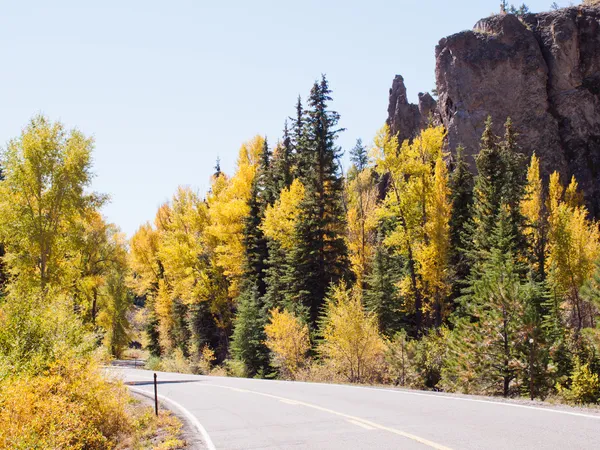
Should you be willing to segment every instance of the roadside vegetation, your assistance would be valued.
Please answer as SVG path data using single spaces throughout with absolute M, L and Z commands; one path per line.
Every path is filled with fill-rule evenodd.
M 242 145 L 234 174 L 224 174 L 217 161 L 209 192 L 202 196 L 189 188 L 179 188 L 172 199 L 158 209 L 154 222 L 144 224 L 129 240 L 99 212 L 109 198 L 90 191 L 93 140 L 76 131 L 37 115 L 4 150 L 0 160 L 0 448 L 115 448 L 128 436 L 136 442 L 147 440 L 146 419 L 131 412 L 126 388 L 103 377 L 98 364 L 112 358 L 144 356 L 149 369 L 204 374 L 336 382 L 389 384 L 464 393 L 558 400 L 581 405 L 600 401 L 600 335 L 598 325 L 600 306 L 600 232 L 574 177 L 569 178 L 545 166 L 532 149 L 522 149 L 509 118 L 500 137 L 489 118 L 478 149 L 460 149 L 454 156 L 444 153 L 445 131 L 433 123 L 412 139 L 401 143 L 384 125 L 367 148 L 360 139 L 350 153 L 350 168 L 342 172 L 342 151 L 337 145 L 339 115 L 330 109 L 331 91 L 325 76 L 314 84 L 305 103 L 298 99 L 293 120 L 284 124 L 282 137 L 273 143 L 258 135 Z M 148 429 L 176 427 L 170 418 Z
M 113 449 L 125 438 L 145 428 L 129 410 L 129 393 L 124 386 L 105 377 L 99 365 L 111 357 L 120 357 L 131 341 L 129 318 L 132 309 L 133 298 L 125 282 L 127 275 L 127 243 L 117 227 L 104 221 L 98 209 L 107 201 L 107 196 L 90 192 L 92 140 L 76 130 L 68 131 L 59 123 L 54 123 L 42 116 L 35 116 L 19 136 L 8 143 L 0 161 L 0 340 L 0 449 Z
M 489 118 L 478 149 L 461 149 L 453 156 L 444 152 L 445 130 L 432 124 L 412 139 L 400 143 L 385 125 L 367 148 L 360 139 L 350 153 L 351 166 L 343 174 L 337 141 L 339 115 L 328 107 L 332 95 L 325 77 L 313 85 L 305 105 L 298 99 L 293 120 L 284 124 L 282 137 L 273 143 L 258 135 L 241 146 L 235 173 L 226 175 L 217 163 L 209 192 L 204 196 L 183 187 L 157 211 L 155 222 L 143 225 L 131 239 L 129 258 L 131 290 L 145 300 L 146 324 L 144 343 L 151 355 L 147 367 L 194 373 L 359 383 L 381 383 L 464 393 L 557 400 L 573 403 L 595 403 L 599 400 L 600 342 L 597 323 L 600 304 L 599 226 L 587 209 L 576 180 L 554 171 L 536 156 L 535 149 L 522 149 L 509 118 L 500 137 Z

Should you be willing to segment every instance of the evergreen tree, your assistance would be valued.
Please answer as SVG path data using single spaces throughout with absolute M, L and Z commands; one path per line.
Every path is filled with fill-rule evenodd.
M 272 181 L 274 188 L 275 198 L 278 198 L 280 191 L 289 187 L 293 180 L 293 161 L 294 157 L 293 152 L 292 139 L 288 126 L 287 119 L 284 126 L 282 142 L 276 147 L 276 150 L 273 156 L 272 169 Z
M 465 252 L 468 247 L 470 240 L 468 233 L 467 226 L 470 220 L 473 201 L 473 186 L 474 178 L 471 172 L 468 164 L 464 157 L 464 148 L 460 145 L 457 149 L 455 165 L 450 177 L 450 184 L 452 208 L 452 213 L 450 221 L 450 246 L 451 250 L 450 259 L 451 266 L 454 268 L 455 280 L 452 288 L 453 294 L 453 298 L 457 298 L 463 285 L 469 274 L 469 267 L 467 258 Z
M 262 225 L 262 229 L 268 240 L 269 259 L 266 278 L 267 290 L 265 297 L 265 313 L 275 308 L 285 308 L 301 317 L 307 318 L 306 311 L 302 305 L 293 301 L 294 296 L 292 288 L 294 277 L 294 270 L 293 251 L 297 244 L 296 228 L 299 220 L 301 204 L 304 198 L 305 188 L 299 180 L 295 179 L 289 187 L 282 190 L 275 204 L 268 207 Z
M 243 292 L 238 300 L 238 308 L 232 338 L 231 348 L 234 358 L 244 363 L 246 375 L 252 377 L 258 375 L 264 375 L 269 363 L 269 351 L 265 344 L 266 336 L 264 332 L 264 328 L 267 322 L 266 315 L 260 306 L 260 300 L 258 292 L 256 288 L 250 287 Z
M 364 292 L 364 300 L 366 308 L 377 316 L 379 325 L 380 332 L 384 335 L 391 338 L 397 332 L 406 325 L 405 317 L 402 311 L 403 306 L 402 302 L 402 298 L 397 287 L 397 283 L 401 278 L 401 265 L 397 258 L 390 254 L 388 250 L 381 243 L 376 247 L 372 265 L 372 272 L 367 278 L 366 288 Z
M 369 158 L 368 153 L 366 148 L 363 144 L 361 139 L 357 139 L 356 144 L 350 152 L 350 159 L 351 161 L 359 172 L 363 171 L 368 166 L 369 162 Z
M 238 308 L 232 340 L 232 348 L 234 356 L 245 364 L 247 375 L 253 376 L 266 367 L 268 360 L 268 349 L 263 343 L 265 338 L 263 331 L 265 323 L 261 319 L 264 315 L 263 303 L 267 288 L 265 279 L 267 275 L 267 263 L 269 259 L 268 243 L 261 226 L 267 206 L 273 203 L 276 193 L 273 185 L 271 171 L 271 154 L 265 138 L 256 174 L 253 180 L 249 202 L 249 214 L 245 217 L 244 240 L 246 263 L 242 292 L 238 300 Z
M 493 231 L 505 209 L 508 210 L 510 229 L 516 255 L 522 256 L 527 252 L 523 233 L 524 221 L 521 211 L 520 205 L 525 193 L 526 177 L 526 167 L 523 154 L 519 153 L 510 119 L 506 121 L 504 140 L 500 142 L 493 132 L 491 118 L 488 118 L 482 138 L 480 151 L 476 158 L 476 164 L 478 173 L 475 179 L 472 221 L 469 227 L 469 232 L 472 237 L 471 258 L 474 263 L 480 262 L 487 252 L 497 244 L 493 242 L 495 235 Z
M 343 203 L 343 182 L 339 172 L 338 161 L 340 150 L 334 143 L 340 131 L 336 128 L 340 117 L 336 112 L 328 110 L 328 103 L 332 100 L 327 81 L 323 75 L 321 82 L 315 82 L 309 97 L 309 109 L 306 114 L 305 143 L 298 155 L 300 178 L 306 189 L 296 230 L 297 245 L 293 250 L 292 301 L 306 306 L 310 312 L 310 323 L 315 326 L 326 295 L 331 283 L 336 283 L 348 275 L 349 264 L 346 245 L 344 237 L 346 230 L 345 213 Z
M 293 154 L 293 158 L 295 163 L 294 172 L 294 177 L 302 178 L 313 169 L 310 166 L 306 167 L 306 158 L 303 157 L 306 149 L 306 126 L 305 113 L 300 96 L 298 96 L 296 107 L 296 114 L 294 118 L 291 118 L 292 122 L 292 128 L 290 138 L 290 143 Z
M 522 348 L 528 337 L 524 322 L 527 299 L 531 296 L 527 286 L 521 282 L 518 264 L 514 256 L 514 239 L 511 233 L 511 225 L 508 213 L 504 208 L 498 217 L 498 222 L 492 231 L 494 246 L 486 252 L 483 261 L 471 274 L 469 286 L 462 301 L 465 317 L 456 320 L 450 355 L 444 375 L 444 384 L 448 387 L 470 393 L 502 394 L 506 397 L 513 394 L 513 381 L 524 376 L 527 365 L 527 355 Z
M 200 301 L 189 306 L 188 315 L 188 323 L 190 335 L 189 352 L 193 357 L 198 358 L 200 357 L 205 346 L 207 346 L 216 351 L 217 361 L 219 363 L 223 361 L 225 353 L 227 349 L 223 349 L 222 337 L 222 333 L 216 324 L 210 308 L 210 302 L 206 301 Z
M 159 328 L 159 320 L 156 314 L 152 308 L 147 308 L 150 312 L 147 319 L 144 330 L 148 341 L 146 348 L 149 352 L 151 356 L 160 357 L 162 352 L 161 350 L 159 338 L 160 337 Z
M 266 292 L 265 277 L 266 264 L 268 257 L 267 241 L 262 230 L 261 225 L 267 206 L 273 203 L 275 196 L 271 174 L 270 152 L 266 138 L 265 140 L 256 175 L 252 183 L 251 194 L 249 201 L 249 215 L 245 218 L 244 241 L 246 259 L 245 284 L 255 286 L 261 299 Z

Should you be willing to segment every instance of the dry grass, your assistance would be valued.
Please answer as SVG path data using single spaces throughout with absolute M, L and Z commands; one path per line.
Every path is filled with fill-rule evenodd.
M 143 404 L 133 398 L 128 406 L 128 412 L 132 422 L 131 430 L 128 435 L 122 438 L 115 450 L 169 450 L 182 449 L 186 448 L 186 442 L 180 438 L 181 434 L 182 424 L 179 419 L 170 412 L 165 410 L 160 410 L 157 418 L 152 407 Z

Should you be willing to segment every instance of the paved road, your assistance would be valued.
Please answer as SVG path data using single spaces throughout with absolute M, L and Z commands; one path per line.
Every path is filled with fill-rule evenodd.
M 449 449 L 555 449 L 600 448 L 600 415 L 574 409 L 551 409 L 482 400 L 476 397 L 458 397 L 413 391 L 293 382 L 211 377 L 164 373 L 158 373 L 159 393 L 185 407 L 205 428 L 217 449 Z M 137 384 L 136 388 L 152 392 L 152 372 L 125 368 L 113 368 L 115 372 L 127 382 Z

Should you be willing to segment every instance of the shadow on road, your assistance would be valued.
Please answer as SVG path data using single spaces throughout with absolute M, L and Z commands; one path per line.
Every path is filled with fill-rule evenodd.
M 170 384 L 191 383 L 195 383 L 203 381 L 201 380 L 168 380 L 160 381 L 161 380 L 157 381 L 158 386 L 159 385 L 164 384 Z M 130 381 L 123 383 L 126 385 L 134 386 L 149 385 L 153 385 L 154 381 L 149 380 L 145 380 L 143 381 Z

